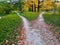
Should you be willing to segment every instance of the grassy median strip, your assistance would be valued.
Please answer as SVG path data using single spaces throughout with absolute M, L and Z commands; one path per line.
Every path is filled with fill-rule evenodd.
M 24 12 L 20 14 L 25 17 L 30 21 L 34 20 L 38 18 L 39 14 L 38 12 Z

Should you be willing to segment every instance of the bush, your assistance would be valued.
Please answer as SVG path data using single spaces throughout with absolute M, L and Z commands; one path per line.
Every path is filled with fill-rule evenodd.
M 5 14 L 9 14 L 13 8 L 13 6 L 6 2 L 0 2 L 0 15 Z
M 56 9 L 58 13 L 59 15 L 60 13 L 60 5 L 59 6 L 58 5 Z
M 0 15 L 4 14 L 4 6 L 1 2 L 0 5 Z

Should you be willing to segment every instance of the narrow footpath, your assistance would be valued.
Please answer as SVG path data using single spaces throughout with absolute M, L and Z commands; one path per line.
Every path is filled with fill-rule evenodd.
M 58 40 L 56 38 L 53 34 L 53 33 L 49 31 L 50 29 L 49 28 L 44 21 L 43 15 L 44 13 L 43 11 L 39 16 L 37 20 L 36 20 L 31 23 L 24 17 L 19 15 L 19 13 L 16 14 L 20 17 L 21 17 L 21 18 L 23 22 L 23 26 L 21 34 L 22 34 L 19 41 L 18 40 L 18 45 L 59 45 Z

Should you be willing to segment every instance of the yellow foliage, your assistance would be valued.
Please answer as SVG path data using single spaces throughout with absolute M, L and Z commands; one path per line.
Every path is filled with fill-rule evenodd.
M 28 9 L 32 7 L 30 6 L 33 5 L 33 11 L 34 9 L 34 4 L 35 4 L 37 8 L 38 6 L 38 0 L 27 0 L 29 1 L 25 2 L 24 9 L 26 11 L 30 10 Z M 51 0 L 44 0 L 44 2 L 39 4 L 39 5 L 43 4 L 41 9 L 44 10 L 49 10 L 53 8 L 53 2 L 52 4 Z M 38 10 L 36 7 L 36 12 Z
M 29 1 L 25 2 L 24 9 L 24 11 L 28 11 L 29 9 L 29 7 L 30 9 L 33 4 L 34 6 L 34 2 L 37 8 L 38 4 L 38 0 L 27 0 Z M 33 10 L 34 10 L 34 9 L 33 8 Z
M 42 9 L 45 10 L 49 10 L 53 8 L 53 4 L 52 6 L 53 2 L 52 4 L 51 0 L 45 0 L 43 3 Z

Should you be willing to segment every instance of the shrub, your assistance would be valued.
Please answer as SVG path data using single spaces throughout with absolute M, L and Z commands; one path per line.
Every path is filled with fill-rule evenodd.
M 60 5 L 56 7 L 58 8 L 56 9 L 59 15 L 60 13 Z
M 9 14 L 13 8 L 12 5 L 8 4 L 10 3 L 4 2 L 0 2 L 0 15 L 3 14 Z

